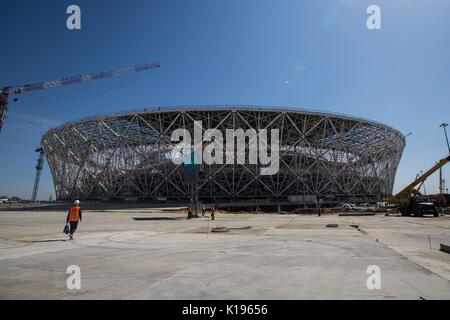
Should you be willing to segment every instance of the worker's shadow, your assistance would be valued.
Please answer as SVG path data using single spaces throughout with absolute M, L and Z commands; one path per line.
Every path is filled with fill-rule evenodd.
M 20 242 L 31 243 L 48 243 L 60 242 L 64 242 L 68 241 L 65 239 L 47 239 L 45 240 L 23 240 Z

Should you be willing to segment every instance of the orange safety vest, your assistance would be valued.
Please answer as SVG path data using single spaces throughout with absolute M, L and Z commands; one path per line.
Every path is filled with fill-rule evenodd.
M 187 208 L 188 213 L 192 213 L 192 207 L 188 207 L 188 210 Z
M 73 206 L 70 208 L 69 217 L 69 221 L 72 222 L 78 222 L 79 218 L 80 207 L 78 206 Z

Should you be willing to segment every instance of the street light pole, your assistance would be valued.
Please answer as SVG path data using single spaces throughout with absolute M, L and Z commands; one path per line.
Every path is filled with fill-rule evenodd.
M 448 127 L 448 124 L 447 123 L 443 123 L 439 126 L 441 127 L 445 130 L 444 131 L 446 139 L 448 150 L 450 155 L 450 146 L 447 133 L 446 131 L 446 127 Z
M 443 176 L 443 172 L 442 168 L 440 168 L 439 173 L 439 184 L 440 194 L 444 194 L 445 184 Z M 447 133 L 446 131 L 446 127 L 448 127 L 448 125 L 447 123 L 443 123 L 439 126 L 442 127 L 444 130 L 445 136 L 449 153 L 450 155 L 450 146 Z

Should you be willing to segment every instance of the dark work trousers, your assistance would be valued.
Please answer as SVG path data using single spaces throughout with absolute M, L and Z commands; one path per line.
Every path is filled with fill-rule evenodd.
M 73 235 L 74 234 L 76 230 L 78 225 L 78 221 L 71 221 L 69 222 L 70 226 L 70 235 Z

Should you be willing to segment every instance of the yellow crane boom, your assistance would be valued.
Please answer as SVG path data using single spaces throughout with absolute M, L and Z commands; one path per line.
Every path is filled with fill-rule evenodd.
M 414 188 L 423 183 L 428 177 L 441 168 L 447 163 L 450 162 L 450 153 L 448 156 L 442 159 L 438 162 L 431 168 L 427 171 L 418 177 L 399 192 L 396 194 L 388 198 L 388 203 L 400 205 L 405 206 L 409 205 L 411 196 L 416 195 L 420 195 L 419 191 Z

